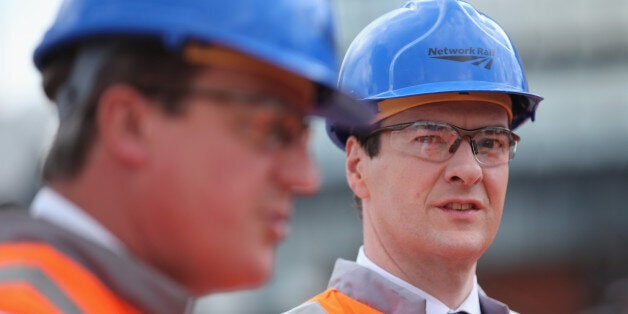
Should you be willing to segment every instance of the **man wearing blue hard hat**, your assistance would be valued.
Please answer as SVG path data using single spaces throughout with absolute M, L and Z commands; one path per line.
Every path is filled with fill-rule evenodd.
M 276 245 L 286 236 L 294 195 L 315 193 L 319 184 L 318 172 L 307 150 L 308 134 L 307 116 L 318 115 L 348 127 L 373 118 L 355 105 L 349 96 L 336 91 L 337 66 L 330 6 L 325 0 L 280 0 L 271 2 L 258 0 L 207 1 L 187 0 L 70 0 L 63 3 L 54 22 L 35 51 L 34 62 L 42 74 L 45 92 L 58 106 L 60 127 L 43 169 L 45 185 L 36 196 L 28 215 L 13 210 L 0 215 L 0 312 L 19 313 L 182 313 L 190 310 L 193 298 L 207 293 L 259 286 L 271 275 Z
M 533 117 L 541 97 L 529 93 L 523 68 L 516 50 L 506 33 L 492 20 L 463 1 L 449 0 L 417 0 L 378 18 L 364 29 L 350 46 L 342 64 L 339 82 L 340 87 L 356 96 L 367 94 L 366 100 L 375 101 L 378 113 L 369 130 L 351 129 L 332 123 L 328 124 L 329 135 L 338 146 L 346 151 L 346 174 L 362 219 L 364 244 L 359 250 L 356 261 L 337 260 L 328 289 L 295 309 L 291 313 L 419 313 L 435 314 L 458 313 L 479 314 L 510 313 L 508 306 L 488 297 L 478 285 L 476 274 L 477 261 L 492 243 L 500 224 L 506 192 L 510 161 L 514 156 L 519 137 L 512 130 Z

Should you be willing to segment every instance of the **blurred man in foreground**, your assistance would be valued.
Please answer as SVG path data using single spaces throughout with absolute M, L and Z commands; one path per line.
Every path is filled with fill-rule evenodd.
M 42 73 L 45 92 L 59 107 L 60 127 L 44 168 L 45 187 L 39 191 L 31 207 L 31 216 L 13 212 L 0 215 L 0 312 L 65 313 L 181 313 L 191 310 L 191 298 L 212 292 L 252 287 L 262 284 L 272 273 L 276 245 L 286 236 L 294 195 L 316 193 L 319 183 L 317 170 L 307 151 L 308 133 L 306 115 L 317 114 L 347 125 L 371 118 L 356 109 L 349 98 L 335 91 L 337 73 L 332 23 L 328 3 L 317 0 L 272 2 L 253 0 L 218 1 L 72 0 L 63 3 L 56 19 L 35 52 L 34 61 Z

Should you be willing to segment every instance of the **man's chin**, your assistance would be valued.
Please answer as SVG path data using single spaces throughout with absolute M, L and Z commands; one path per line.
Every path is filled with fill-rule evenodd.
M 243 267 L 231 276 L 232 280 L 227 281 L 231 284 L 225 286 L 223 291 L 228 291 L 244 289 L 252 289 L 257 288 L 265 284 L 271 277 L 273 273 L 275 260 L 274 254 L 276 250 L 272 249 L 272 257 L 258 258 L 256 262 L 253 259 Z

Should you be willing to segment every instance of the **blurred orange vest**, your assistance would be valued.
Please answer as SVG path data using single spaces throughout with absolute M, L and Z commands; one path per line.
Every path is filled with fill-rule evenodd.
M 93 274 L 88 270 L 50 245 L 42 242 L 11 242 L 0 244 L 0 312 L 23 313 L 141 313 L 134 308 L 107 287 Z

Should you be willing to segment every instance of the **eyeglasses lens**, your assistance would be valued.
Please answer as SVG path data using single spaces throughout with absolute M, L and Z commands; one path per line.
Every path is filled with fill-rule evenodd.
M 517 142 L 513 140 L 510 130 L 499 128 L 486 128 L 474 130 L 457 129 L 450 125 L 438 123 L 418 122 L 404 128 L 392 131 L 390 137 L 392 147 L 399 151 L 407 153 L 426 160 L 440 162 L 449 159 L 462 144 L 464 138 L 468 139 L 472 146 L 477 161 L 484 165 L 496 165 L 506 163 L 514 156 L 514 149 Z

